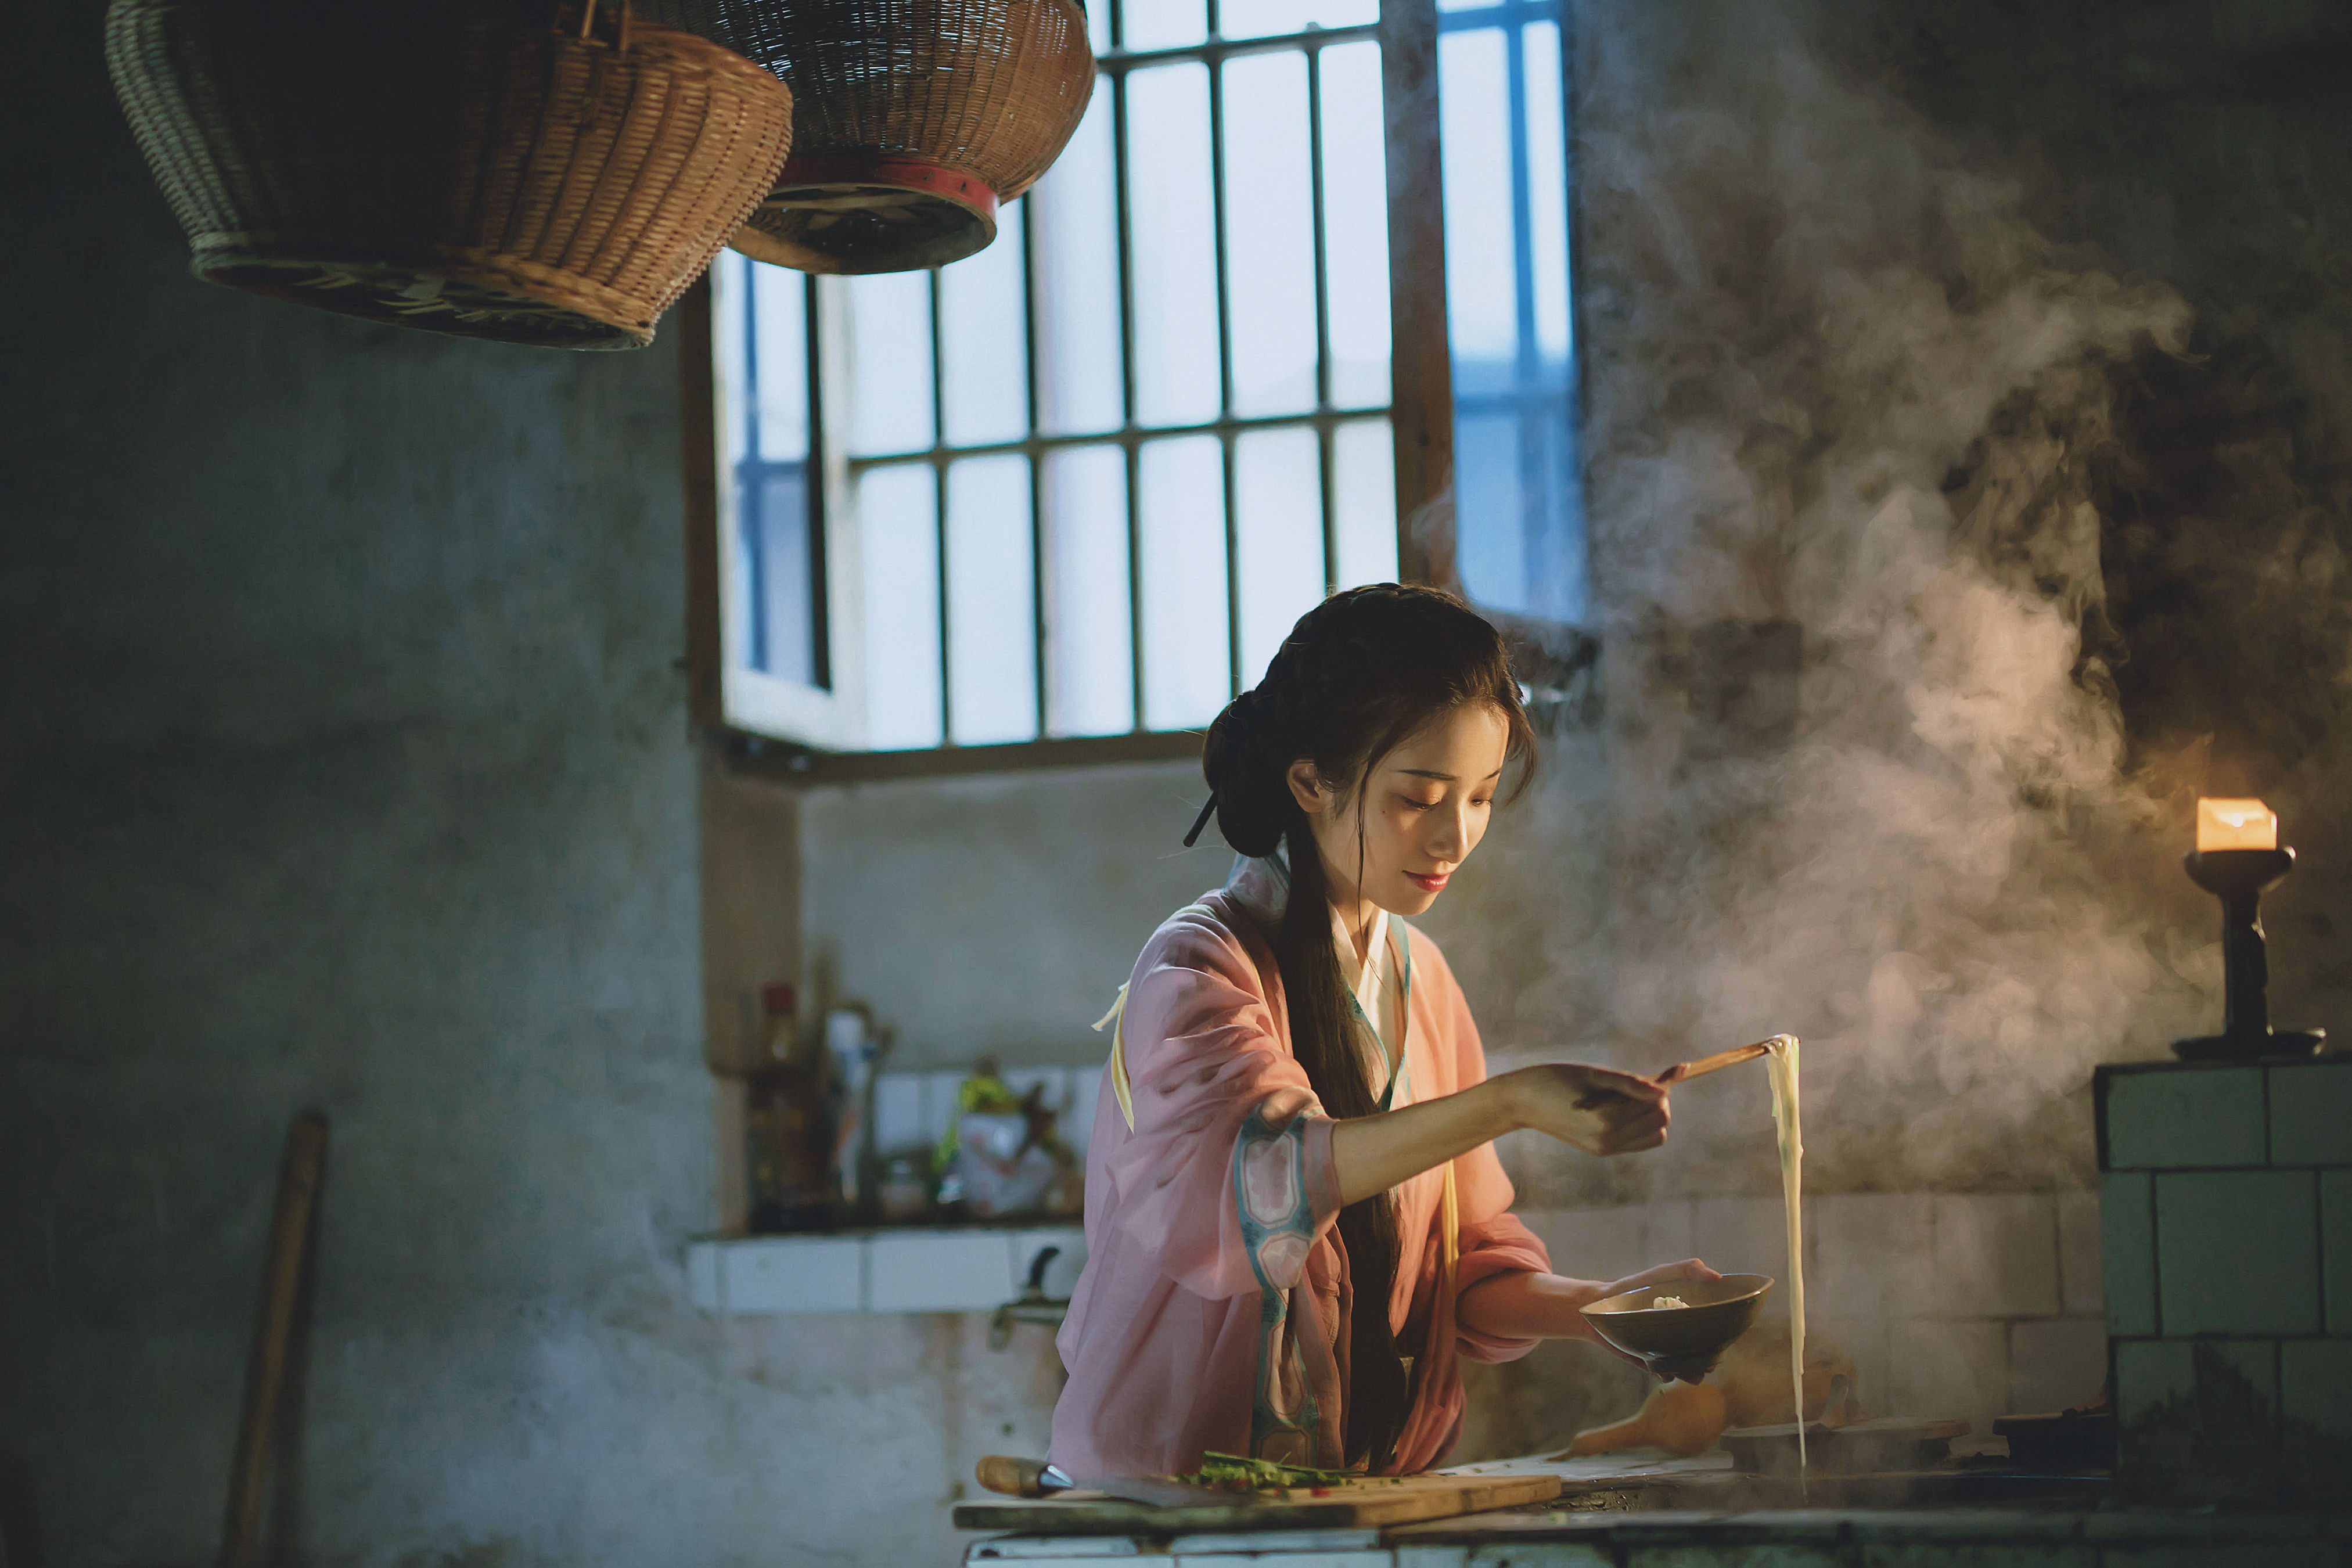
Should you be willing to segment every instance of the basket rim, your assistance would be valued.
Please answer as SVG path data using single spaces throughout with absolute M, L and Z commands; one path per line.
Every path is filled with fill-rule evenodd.
M 316 235 L 257 232 L 203 234 L 191 241 L 190 270 L 200 279 L 221 286 L 245 288 L 247 282 L 216 275 L 233 271 L 260 274 L 341 270 L 361 277 L 402 273 L 448 279 L 511 298 L 520 306 L 559 310 L 593 330 L 582 338 L 627 339 L 631 347 L 649 344 L 661 312 L 653 302 L 528 258 L 488 249 L 410 241 L 397 245 Z M 299 296 L 300 302 L 391 324 L 448 331 L 446 324 L 425 320 L 403 321 L 400 312 L 344 310 L 331 290 Z M 560 346 L 593 346 L 583 342 Z
M 831 185 L 878 185 L 913 192 L 958 205 L 993 224 L 1001 203 L 997 191 L 974 173 L 919 154 L 869 149 L 828 149 L 788 155 L 762 206 L 778 202 L 786 190 Z

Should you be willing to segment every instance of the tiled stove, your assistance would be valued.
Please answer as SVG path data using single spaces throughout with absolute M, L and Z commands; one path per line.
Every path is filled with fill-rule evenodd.
M 2096 1079 L 2105 1289 L 2119 1439 L 2117 1488 L 2127 1499 L 2187 1502 L 2259 1502 L 2342 1507 L 2352 1491 L 2352 1056 L 2292 1063 L 2150 1063 L 2102 1067 Z

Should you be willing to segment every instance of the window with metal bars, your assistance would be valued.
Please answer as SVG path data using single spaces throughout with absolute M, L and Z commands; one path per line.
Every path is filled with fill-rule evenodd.
M 1048 176 L 1000 213 L 997 240 L 976 257 L 929 272 L 820 280 L 726 255 L 711 275 L 718 444 L 719 681 L 728 726 L 839 752 L 921 752 L 1192 731 L 1257 676 L 1297 616 L 1334 588 L 1416 573 L 1430 557 L 1412 475 L 1433 453 L 1452 480 L 1453 568 L 1474 600 L 1525 616 L 1573 623 L 1584 613 L 1584 574 L 1575 468 L 1563 29 L 1559 0 L 1392 0 L 1384 19 L 1375 0 L 1097 0 L 1088 8 L 1101 73 L 1087 119 Z M 1436 334 L 1441 429 L 1429 429 L 1429 385 L 1391 405 L 1391 326 Z M 1391 232 L 1401 219 L 1442 235 L 1443 293 L 1391 284 Z M 1401 100 L 1397 57 L 1417 36 L 1433 80 Z M 1398 180 L 1400 139 L 1444 180 Z

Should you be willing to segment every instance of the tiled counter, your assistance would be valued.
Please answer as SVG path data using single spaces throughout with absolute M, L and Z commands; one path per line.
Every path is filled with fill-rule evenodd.
M 2119 1481 L 2132 1495 L 2196 1501 L 2330 1502 L 2352 1493 L 2352 1058 L 2306 1063 L 2218 1066 L 2159 1063 L 2101 1068 L 2097 1081 L 2105 1291 L 2120 1433 Z
M 2341 1568 L 2352 1560 L 2352 1515 L 2221 1515 L 2170 1511 L 2037 1511 L 1958 1509 L 1885 1511 L 1793 1510 L 1732 1515 L 1676 1511 L 1638 1513 L 1503 1512 L 1391 1529 L 1192 1537 L 1153 1542 L 1128 1538 L 1000 1538 L 976 1542 L 966 1551 L 966 1566 L 1033 1562 L 1058 1568 L 1139 1568 L 1139 1560 L 1186 1568 Z
M 990 1311 L 1018 1296 L 1037 1257 L 1048 1247 L 1058 1249 L 1042 1281 L 1046 1296 L 1066 1299 L 1087 1256 L 1084 1233 L 1078 1226 L 1002 1230 L 974 1226 L 792 1236 L 701 1238 L 688 1244 L 687 1269 L 690 1300 L 702 1310 L 732 1315 L 804 1313 Z

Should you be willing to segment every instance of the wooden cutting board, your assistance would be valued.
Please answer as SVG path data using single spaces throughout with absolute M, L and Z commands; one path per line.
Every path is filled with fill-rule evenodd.
M 1034 1534 L 1169 1534 L 1231 1531 L 1273 1531 L 1387 1526 L 1547 1501 L 1559 1495 L 1559 1476 L 1471 1477 L 1425 1475 L 1402 1478 L 1373 1478 L 1277 1493 L 1209 1494 L 1196 1506 L 1157 1506 L 1093 1492 L 1072 1491 L 1045 1500 L 994 1499 L 957 1505 L 952 1521 L 957 1529 Z

